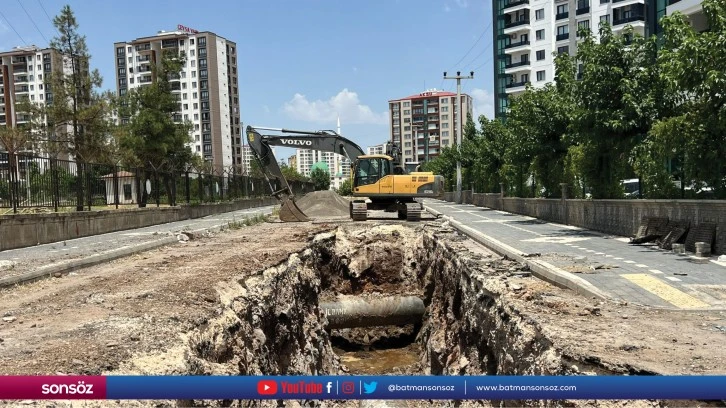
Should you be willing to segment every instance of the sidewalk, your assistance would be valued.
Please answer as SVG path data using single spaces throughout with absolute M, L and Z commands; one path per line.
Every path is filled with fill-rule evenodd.
M 64 273 L 76 269 L 89 266 L 158 247 L 178 242 L 177 234 L 182 231 L 192 231 L 201 232 L 217 230 L 231 222 L 237 222 L 256 215 L 272 213 L 274 206 L 266 206 L 213 215 L 207 217 L 156 225 L 147 227 L 85 237 L 81 238 L 0 252 L 0 288 L 60 272 Z
M 630 245 L 628 238 L 608 235 L 575 227 L 544 222 L 533 218 L 466 204 L 461 205 L 437 200 L 425 200 L 425 206 L 428 211 L 450 217 L 454 226 L 486 245 L 496 247 L 502 252 L 524 258 L 549 270 L 542 273 L 548 274 L 559 283 L 585 294 L 601 294 L 612 299 L 661 308 L 690 309 L 726 309 L 726 263 L 716 261 L 716 257 L 706 259 L 688 255 L 679 255 L 651 246 Z

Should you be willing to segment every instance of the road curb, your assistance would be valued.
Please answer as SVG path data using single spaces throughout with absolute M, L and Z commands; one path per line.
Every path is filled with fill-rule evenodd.
M 452 218 L 437 211 L 430 207 L 425 205 L 424 208 L 429 212 L 449 222 L 450 225 L 460 232 L 502 256 L 506 256 L 519 262 L 528 265 L 533 275 L 554 285 L 565 289 L 569 289 L 588 297 L 594 297 L 598 299 L 612 299 L 612 297 L 585 280 L 569 273 L 546 262 L 529 258 L 522 252 L 494 238 L 473 229 Z
M 177 235 L 185 231 L 179 231 L 178 233 L 150 242 L 131 246 L 123 247 L 102 253 L 91 255 L 81 259 L 48 265 L 43 266 L 22 274 L 5 278 L 0 278 L 0 289 L 31 282 L 51 277 L 57 273 L 65 274 L 76 270 L 93 266 L 108 262 L 125 257 L 159 248 L 179 242 Z M 226 224 L 220 224 L 214 226 L 189 231 L 189 232 L 200 233 L 213 232 L 221 230 Z M 266 212 L 263 214 L 270 214 Z

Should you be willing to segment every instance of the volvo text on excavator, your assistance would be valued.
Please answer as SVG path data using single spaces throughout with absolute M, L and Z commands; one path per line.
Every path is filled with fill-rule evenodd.
M 443 177 L 429 172 L 407 172 L 400 162 L 400 149 L 395 145 L 387 143 L 386 154 L 366 155 L 356 143 L 331 130 L 309 131 L 301 131 L 248 126 L 246 130 L 248 143 L 267 180 L 273 195 L 281 201 L 280 220 L 285 221 L 308 221 L 309 219 L 296 205 L 292 191 L 272 151 L 271 146 L 278 146 L 300 148 L 337 153 L 342 155 L 350 160 L 352 188 L 354 200 L 350 204 L 350 217 L 356 221 L 366 221 L 368 210 L 383 210 L 389 212 L 398 212 L 398 218 L 413 221 L 419 221 L 424 207 L 418 199 L 425 198 L 438 198 L 443 195 L 444 187 Z M 281 188 L 276 192 L 271 181 L 271 177 L 281 180 Z M 284 135 L 261 134 L 260 131 L 276 131 Z

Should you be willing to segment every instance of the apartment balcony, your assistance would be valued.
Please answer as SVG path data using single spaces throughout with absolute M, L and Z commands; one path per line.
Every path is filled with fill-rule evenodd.
M 510 0 L 505 2 L 502 8 L 502 10 L 508 10 L 514 7 L 516 7 L 522 5 L 527 5 L 529 4 L 529 0 Z
M 24 76 L 19 76 L 15 78 L 14 83 L 16 84 L 27 83 L 28 81 L 28 76 L 26 75 L 22 75 Z
M 507 23 L 505 23 L 505 27 L 503 33 L 506 35 L 514 33 L 521 31 L 525 31 L 530 29 L 531 27 L 529 18 L 525 18 L 520 20 Z
M 530 84 L 530 81 L 523 81 L 519 82 L 514 82 L 506 85 L 506 90 L 507 94 L 515 93 L 516 92 L 523 91 L 527 85 L 528 84 Z
M 633 15 L 631 16 L 625 17 L 613 20 L 613 27 L 618 26 L 629 24 L 635 27 L 638 26 L 645 26 L 645 15 Z
M 556 20 L 568 19 L 569 17 L 569 12 L 564 12 L 562 13 L 557 13 L 555 17 Z
M 17 86 L 14 88 L 15 94 L 28 93 L 29 91 L 29 90 L 28 86 Z
M 505 53 L 511 53 L 517 51 L 531 51 L 531 45 L 530 41 L 520 41 L 518 42 L 509 44 L 504 47 L 505 51 Z
M 13 68 L 13 74 L 16 75 L 23 74 L 27 74 L 28 72 L 27 66 L 19 66 Z
M 522 62 L 513 63 L 505 65 L 505 74 L 511 74 L 517 72 L 524 71 L 528 71 L 532 68 L 530 66 L 531 62 L 529 61 L 520 61 Z
M 27 58 L 24 56 L 15 56 L 13 57 L 12 58 L 12 64 L 23 64 L 27 63 Z
M 530 5 L 528 0 L 514 0 L 506 2 L 502 9 L 502 13 L 513 13 L 525 9 L 529 9 Z
M 141 84 L 151 83 L 152 81 L 152 77 L 150 76 L 146 76 L 148 77 L 142 77 L 138 79 L 138 82 Z
M 677 11 L 688 16 L 698 13 L 702 13 L 702 0 L 669 0 L 667 8 L 667 14 L 669 15 Z
M 588 5 L 589 6 L 578 7 L 576 10 L 576 15 L 581 15 L 586 14 L 590 12 L 590 6 Z
M 556 39 L 556 41 L 561 41 L 568 40 L 569 38 L 569 33 L 566 33 L 562 34 L 557 34 Z

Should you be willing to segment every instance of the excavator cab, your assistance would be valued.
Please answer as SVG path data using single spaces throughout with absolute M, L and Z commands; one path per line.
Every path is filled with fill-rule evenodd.
M 355 176 L 353 182 L 353 188 L 377 183 L 380 180 L 389 175 L 393 174 L 391 167 L 391 161 L 384 157 L 377 155 L 375 156 L 363 156 L 358 158 L 355 167 Z

